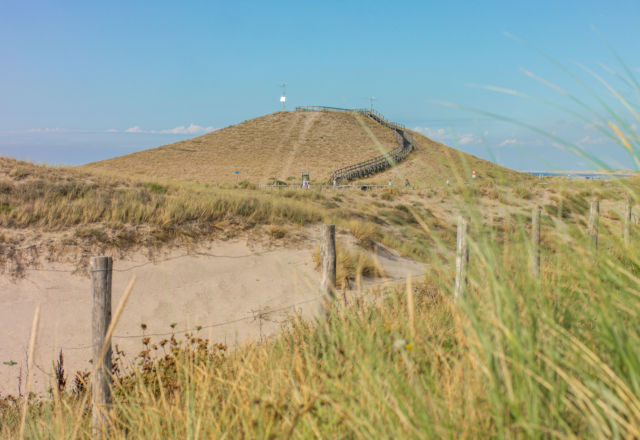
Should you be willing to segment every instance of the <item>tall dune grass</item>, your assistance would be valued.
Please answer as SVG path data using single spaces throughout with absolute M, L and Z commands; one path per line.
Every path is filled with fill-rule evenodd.
M 319 208 L 300 200 L 286 198 L 250 190 L 227 190 L 205 185 L 176 182 L 140 181 L 88 174 L 69 169 L 56 169 L 2 158 L 0 164 L 0 226 L 14 231 L 29 228 L 36 228 L 48 231 L 61 231 L 76 228 L 76 236 L 88 238 L 93 234 L 102 241 L 109 231 L 118 231 L 124 228 L 134 228 L 130 234 L 113 234 L 112 245 L 126 247 L 147 238 L 139 228 L 143 226 L 156 242 L 165 243 L 181 235 L 204 236 L 232 223 L 244 228 L 261 224 L 284 223 L 303 225 L 321 220 L 324 214 Z
M 180 341 L 146 340 L 136 367 L 119 374 L 108 438 L 222 438 L 436 438 L 529 438 L 533 437 L 630 438 L 640 435 L 640 327 L 640 255 L 637 244 L 626 249 L 616 228 L 601 227 L 600 249 L 594 251 L 580 222 L 565 223 L 562 216 L 547 215 L 543 221 L 542 275 L 538 280 L 528 274 L 529 232 L 525 218 L 509 227 L 483 224 L 471 209 L 471 259 L 467 294 L 454 304 L 451 299 L 453 262 L 434 260 L 425 279 L 413 282 L 408 294 L 405 285 L 365 293 L 348 308 L 337 305 L 328 319 L 310 323 L 293 316 L 279 336 L 232 350 L 203 340 L 195 333 Z M 80 392 L 30 405 L 26 429 L 33 437 L 84 438 L 90 435 L 87 395 Z M 18 422 L 18 407 L 7 403 L 2 410 L 3 436 L 15 435 Z

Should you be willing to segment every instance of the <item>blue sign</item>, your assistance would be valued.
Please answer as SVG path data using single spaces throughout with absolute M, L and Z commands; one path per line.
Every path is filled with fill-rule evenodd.
M 235 174 L 239 174 L 239 170 L 238 172 L 236 169 Z

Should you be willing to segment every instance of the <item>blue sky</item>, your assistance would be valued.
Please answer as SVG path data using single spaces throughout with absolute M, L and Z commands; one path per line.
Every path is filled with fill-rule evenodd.
M 640 77 L 640 1 L 485 1 L 413 2 L 407 1 L 235 2 L 91 2 L 0 0 L 0 154 L 55 164 L 78 164 L 169 143 L 279 110 L 280 82 L 287 81 L 288 105 L 369 106 L 369 96 L 376 96 L 375 106 L 383 114 L 440 141 L 516 169 L 586 169 L 595 167 L 587 160 L 558 148 L 559 138 L 600 158 L 615 168 L 635 168 L 628 154 L 596 128 L 612 119 L 585 87 L 607 102 L 627 125 L 628 134 L 638 133 L 639 122 L 579 63 L 606 79 L 637 108 L 639 95 L 615 76 L 625 71 L 607 45 L 613 46 L 633 74 Z M 605 118 L 601 118 L 525 73 L 530 72 L 571 93 Z M 513 90 L 567 107 L 565 111 L 508 93 L 487 90 L 487 85 Z M 516 124 L 507 123 L 481 112 L 503 115 L 558 137 L 553 139 Z M 483 112 L 445 106 L 440 102 L 478 109 Z M 582 121 L 566 110 L 577 110 L 586 117 Z M 573 77 L 546 58 L 556 59 Z

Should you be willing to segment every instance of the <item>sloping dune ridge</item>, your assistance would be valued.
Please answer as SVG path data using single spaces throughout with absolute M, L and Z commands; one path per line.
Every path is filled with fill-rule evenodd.
M 83 165 L 86 170 L 146 177 L 156 177 L 213 184 L 228 183 L 245 180 L 259 184 L 281 181 L 298 181 L 302 172 L 309 173 L 313 183 L 325 182 L 335 169 L 357 163 L 391 150 L 397 146 L 394 132 L 369 118 L 351 113 L 322 111 L 278 112 L 253 119 L 191 139 L 123 156 Z M 368 181 L 387 181 L 390 176 L 411 177 L 413 182 L 429 184 L 469 168 L 496 174 L 520 174 L 433 141 L 414 132 L 416 150 L 397 167 L 382 174 L 371 176 Z
M 86 169 L 144 176 L 151 176 L 208 183 L 236 182 L 235 171 L 239 171 L 239 179 L 264 184 L 273 178 L 285 181 L 288 176 L 298 180 L 302 172 L 310 173 L 312 179 L 326 179 L 334 169 L 381 153 L 353 114 L 326 112 L 278 112 L 246 121 L 199 137 L 152 149 L 86 165 Z M 367 118 L 361 118 L 381 143 L 385 151 L 395 148 L 396 144 L 393 132 Z

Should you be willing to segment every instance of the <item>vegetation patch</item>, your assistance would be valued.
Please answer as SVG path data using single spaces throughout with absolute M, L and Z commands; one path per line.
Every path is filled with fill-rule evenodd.
M 336 246 L 336 284 L 339 289 L 347 289 L 351 287 L 356 278 L 360 276 L 371 277 L 384 277 L 384 270 L 379 266 L 367 252 L 357 249 L 348 248 L 342 241 L 337 241 Z M 320 270 L 322 262 L 321 257 L 321 250 L 318 245 L 314 250 L 313 257 L 316 269 Z

